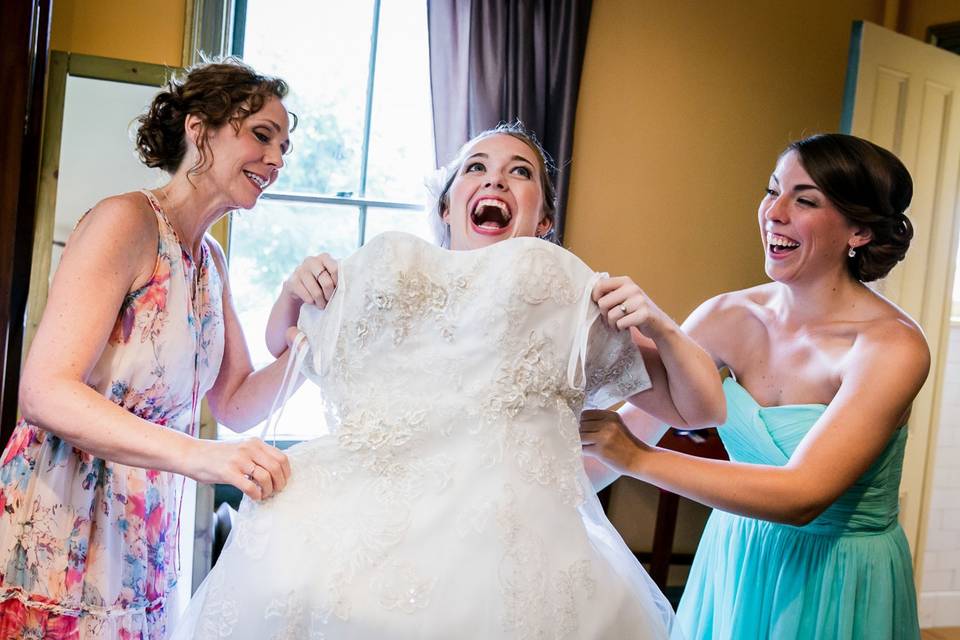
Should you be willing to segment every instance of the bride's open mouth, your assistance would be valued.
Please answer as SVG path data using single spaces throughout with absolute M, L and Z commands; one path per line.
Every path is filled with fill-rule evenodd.
M 470 219 L 474 228 L 478 233 L 490 235 L 500 235 L 509 227 L 513 217 L 509 207 L 505 202 L 495 198 L 480 198 L 470 214 Z

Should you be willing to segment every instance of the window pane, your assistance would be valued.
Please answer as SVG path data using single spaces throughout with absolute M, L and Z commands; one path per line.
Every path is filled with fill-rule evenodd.
M 368 243 L 375 236 L 386 231 L 402 231 L 413 234 L 434 244 L 434 238 L 427 220 L 427 214 L 421 210 L 412 210 L 377 208 L 370 207 L 367 212 L 367 230 L 365 238 Z
M 434 166 L 434 156 L 430 94 L 426 3 L 422 0 L 389 0 L 381 3 L 380 20 L 369 148 L 368 176 L 366 194 L 373 198 L 412 203 L 424 202 L 423 179 Z
M 372 1 L 296 0 L 248 0 L 244 40 L 244 59 L 260 72 L 281 76 L 290 84 L 291 92 L 285 103 L 299 118 L 298 127 L 291 137 L 293 150 L 275 188 L 281 191 L 313 192 L 331 195 L 340 192 L 359 193 L 360 161 L 372 24 Z
M 233 297 L 255 367 L 259 368 L 274 360 L 265 346 L 264 334 L 270 310 L 283 281 L 306 256 L 326 252 L 340 259 L 354 251 L 357 245 L 359 225 L 359 213 L 356 207 L 291 203 L 279 201 L 262 200 L 255 210 L 234 214 L 231 223 L 229 272 Z M 324 432 L 322 413 L 319 409 L 319 390 L 308 381 L 291 400 L 284 412 L 278 435 L 281 439 L 314 437 Z M 220 438 L 229 438 L 234 434 L 226 428 L 219 428 Z M 240 435 L 260 434 L 259 427 Z

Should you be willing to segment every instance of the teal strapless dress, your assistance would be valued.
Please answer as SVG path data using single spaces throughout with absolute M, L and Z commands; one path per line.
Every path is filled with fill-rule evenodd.
M 880 456 L 855 484 L 815 520 L 801 528 L 714 511 L 707 522 L 678 611 L 678 623 L 688 639 L 746 640 L 757 639 L 788 640 L 908 640 L 920 638 L 911 556 L 905 536 L 897 520 L 899 487 L 907 429 L 899 429 Z M 827 406 L 815 404 L 762 407 L 732 377 L 723 382 L 729 419 L 718 431 L 732 461 L 783 466 Z

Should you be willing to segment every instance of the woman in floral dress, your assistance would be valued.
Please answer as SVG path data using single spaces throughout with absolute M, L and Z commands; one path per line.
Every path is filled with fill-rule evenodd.
M 263 189 L 275 180 L 287 149 L 290 118 L 281 101 L 288 91 L 283 80 L 262 76 L 240 62 L 228 60 L 197 66 L 160 92 L 139 122 L 137 145 L 143 163 L 167 171 L 172 179 L 160 189 L 123 194 L 103 200 L 81 219 L 67 244 L 40 325 L 24 367 L 20 392 L 22 417 L 0 458 L 0 639 L 164 638 L 172 624 L 182 474 L 201 482 L 233 484 L 253 499 L 262 499 L 284 488 L 290 469 L 284 454 L 256 439 L 231 444 L 196 439 L 200 400 L 206 395 L 216 420 L 240 431 L 263 419 L 280 383 L 287 355 L 262 370 L 254 372 L 232 302 L 223 251 L 206 232 L 228 210 L 253 207 Z

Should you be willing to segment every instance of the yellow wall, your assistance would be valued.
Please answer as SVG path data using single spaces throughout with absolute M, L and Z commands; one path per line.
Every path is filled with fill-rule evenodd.
M 817 132 L 838 130 L 851 24 L 856 19 L 883 22 L 883 0 L 815 0 L 718 2 L 638 0 L 596 0 L 593 7 L 576 122 L 566 244 L 595 269 L 632 275 L 667 312 L 679 319 L 706 298 L 723 291 L 749 286 L 764 280 L 755 211 L 778 154 L 790 140 Z
M 915 38 L 926 41 L 926 31 L 929 26 L 934 25 L 960 21 L 960 2 L 956 0 L 904 0 L 900 9 L 898 31 Z
M 64 51 L 166 65 L 174 67 L 181 66 L 187 0 L 55 0 L 51 32 L 51 49 Z

